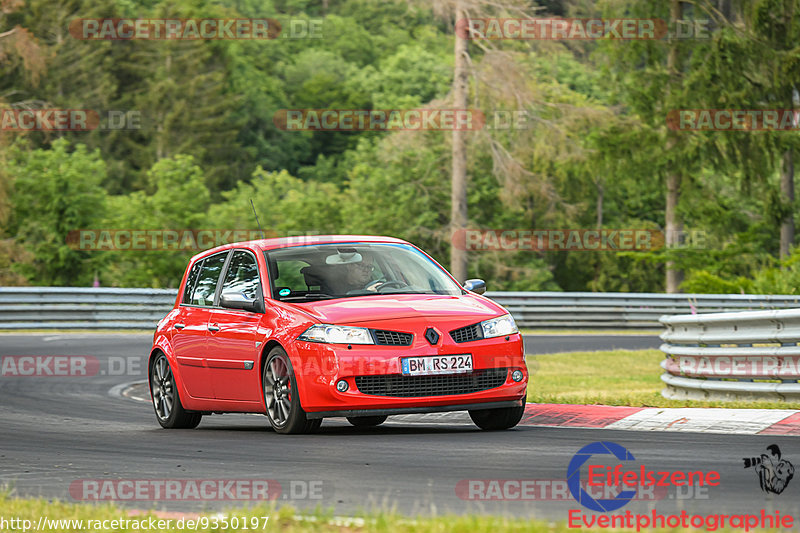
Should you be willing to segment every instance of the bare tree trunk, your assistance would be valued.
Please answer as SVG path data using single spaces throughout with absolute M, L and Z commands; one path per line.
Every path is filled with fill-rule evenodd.
M 793 153 L 791 147 L 784 152 L 780 186 L 782 203 L 784 202 L 792 207 L 781 223 L 780 234 L 780 258 L 783 259 L 790 255 L 794 240 L 794 225 L 793 206 L 795 197 L 794 190 L 794 180 Z
M 466 141 L 466 131 L 454 128 L 452 136 L 452 171 L 451 194 L 451 237 L 456 232 L 466 228 L 467 220 L 467 179 L 466 166 L 467 162 Z M 456 31 L 454 49 L 455 61 L 453 85 L 454 109 L 466 109 L 468 97 L 467 46 L 467 40 L 459 36 Z M 450 263 L 450 271 L 456 279 L 463 283 L 467 276 L 467 251 L 456 246 L 451 246 Z M 455 21 L 466 18 L 461 2 L 457 0 L 455 8 Z
M 678 244 L 683 229 L 683 225 L 677 212 L 677 208 L 679 200 L 681 180 L 681 171 L 677 168 L 672 168 L 668 173 L 666 178 L 665 233 L 665 245 L 669 249 Z M 667 261 L 666 266 L 666 293 L 679 293 L 679 286 L 683 279 L 683 272 L 676 268 L 673 261 Z M 677 83 L 678 53 L 678 46 L 675 40 L 671 43 L 666 65 L 671 78 L 671 84 Z M 673 22 L 682 19 L 682 6 L 680 0 L 671 0 L 670 13 Z M 674 132 L 668 132 L 667 151 L 672 151 L 676 143 Z
M 596 212 L 596 226 L 598 229 L 602 228 L 603 220 L 604 189 L 603 181 L 597 181 L 596 184 L 597 191 Z
M 677 208 L 681 178 L 680 174 L 672 172 L 667 175 L 666 194 L 665 225 L 665 243 L 668 249 L 673 248 L 680 243 L 680 239 L 683 229 L 683 224 L 678 215 Z M 678 293 L 680 284 L 683 280 L 683 272 L 675 267 L 672 261 L 666 262 L 666 292 L 671 293 Z
M 604 197 L 604 185 L 602 179 L 598 179 L 595 183 L 597 191 L 596 210 L 596 227 L 599 231 L 602 227 L 603 221 Z M 598 256 L 593 259 L 594 263 L 594 269 L 592 289 L 594 291 L 598 290 L 598 286 L 601 272 L 601 262 Z M 596 256 L 599 254 L 593 254 Z

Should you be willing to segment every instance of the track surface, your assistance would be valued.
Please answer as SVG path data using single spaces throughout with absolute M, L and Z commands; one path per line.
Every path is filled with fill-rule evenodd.
M 12 485 L 17 494 L 73 500 L 68 487 L 76 480 L 238 479 L 273 479 L 284 487 L 278 501 L 301 507 L 333 508 L 336 514 L 349 515 L 368 508 L 395 508 L 404 514 L 485 512 L 567 519 L 567 509 L 581 509 L 575 501 L 466 501 L 456 494 L 459 480 L 511 479 L 564 480 L 570 459 L 581 446 L 604 439 L 625 446 L 649 470 L 717 470 L 723 482 L 700 498 L 683 498 L 671 488 L 658 502 L 633 502 L 622 510 L 645 511 L 654 507 L 663 513 L 682 509 L 701 513 L 775 510 L 800 516 L 800 479 L 793 480 L 782 495 L 766 495 L 760 491 L 755 472 L 742 468 L 742 457 L 761 456 L 768 444 L 779 443 L 785 458 L 800 465 L 800 440 L 782 437 L 663 433 L 521 427 L 511 431 L 491 433 L 478 431 L 463 413 L 394 418 L 379 428 L 358 431 L 341 419 L 325 420 L 319 434 L 306 436 L 280 436 L 271 431 L 264 416 L 232 415 L 206 417 L 197 430 L 161 430 L 157 425 L 150 405 L 108 395 L 112 386 L 144 379 L 144 359 L 151 338 L 147 335 L 0 335 L 0 355 L 93 355 L 100 361 L 100 372 L 94 377 L 0 377 L 0 484 Z M 222 501 L 178 502 L 122 501 L 122 506 L 176 510 L 223 509 L 239 503 Z M 560 337 L 562 345 L 575 350 L 630 346 L 630 338 L 602 336 L 573 339 Z M 142 361 L 141 366 L 112 376 L 106 361 L 119 357 Z M 293 498 L 289 486 L 303 488 L 305 482 L 321 483 L 321 498 Z M 526 339 L 530 351 L 551 349 L 559 339 Z M 659 339 L 634 336 L 634 340 L 657 343 Z

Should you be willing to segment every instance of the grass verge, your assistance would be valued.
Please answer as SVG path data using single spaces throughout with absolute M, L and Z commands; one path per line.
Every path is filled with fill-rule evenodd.
M 612 351 L 580 352 L 527 356 L 531 379 L 528 388 L 528 401 L 536 403 L 595 404 L 657 407 L 700 407 L 800 409 L 800 403 L 759 401 L 737 401 L 733 402 L 669 400 L 662 397 L 660 393 L 664 386 L 660 376 L 663 372 L 659 365 L 664 358 L 664 353 L 658 350 L 616 350 Z
M 83 533 L 134 532 L 183 533 L 187 531 L 202 532 L 240 532 L 279 531 L 284 533 L 495 533 L 499 531 L 515 533 L 555 533 L 581 531 L 575 528 L 570 529 L 566 521 L 553 522 L 542 520 L 481 515 L 422 517 L 408 518 L 395 513 L 371 513 L 356 517 L 336 517 L 331 513 L 322 512 L 298 513 L 290 507 L 267 506 L 200 515 L 193 513 L 179 513 L 133 512 L 111 504 L 97 505 L 82 503 L 51 502 L 43 499 L 25 499 L 11 498 L 0 493 L 0 531 L 36 531 L 40 533 L 50 531 Z M 726 527 L 709 530 L 721 532 L 742 531 Z M 702 531 L 697 529 L 668 528 L 672 531 Z M 632 529 L 614 527 L 613 531 L 637 531 Z M 646 528 L 645 531 L 657 531 L 659 528 Z M 17 520 L 7 525 L 1 521 Z M 766 530 L 749 529 L 754 532 Z
M 357 517 L 336 517 L 326 512 L 298 513 L 290 507 L 268 506 L 199 515 L 194 513 L 166 513 L 136 513 L 110 504 L 98 505 L 83 503 L 52 502 L 42 499 L 11 498 L 0 494 L 0 531 L 50 531 L 83 533 L 134 532 L 183 533 L 187 531 L 202 532 L 231 532 L 278 531 L 286 533 L 495 533 L 499 531 L 515 533 L 556 533 L 577 531 L 568 527 L 566 521 L 552 522 L 531 519 L 481 515 L 423 517 L 407 518 L 395 513 L 372 513 Z M 635 529 L 614 528 L 614 531 L 635 531 Z M 732 531 L 728 528 L 714 529 L 720 532 Z M 670 531 L 691 531 L 687 529 L 670 529 Z
M 247 509 L 232 510 L 221 513 L 186 513 L 181 524 L 181 513 L 133 513 L 129 510 L 110 504 L 97 505 L 84 503 L 51 502 L 47 500 L 13 498 L 0 494 L 0 520 L 18 519 L 17 525 L 0 523 L 0 531 L 25 531 L 22 526 L 27 525 L 27 531 L 36 530 L 40 533 L 49 531 L 89 533 L 156 531 L 162 533 L 193 531 L 200 532 L 228 532 L 279 531 L 283 533 L 327 532 L 348 533 L 384 532 L 389 533 L 440 533 L 459 532 L 494 533 L 501 531 L 536 533 L 570 531 L 563 522 L 558 524 L 541 520 L 516 519 L 493 516 L 448 516 L 410 519 L 393 513 L 366 514 L 359 517 L 339 518 L 322 511 L 299 513 L 290 507 L 265 506 Z M 151 530 L 146 524 L 150 517 L 165 521 Z M 52 526 L 38 528 L 42 516 Z M 119 521 L 112 525 L 111 520 Z

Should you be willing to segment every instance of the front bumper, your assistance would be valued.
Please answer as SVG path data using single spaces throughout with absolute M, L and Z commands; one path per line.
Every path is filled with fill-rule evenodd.
M 492 402 L 480 403 L 437 406 L 370 409 L 365 409 L 311 412 L 305 416 L 310 419 L 329 417 L 350 417 L 373 416 L 384 416 L 406 414 L 419 414 L 441 412 L 461 411 L 500 408 L 519 407 L 525 404 L 524 400 L 514 400 L 516 401 Z
M 410 346 L 354 345 L 349 346 L 301 342 L 294 343 L 293 365 L 298 384 L 301 403 L 309 418 L 340 416 L 379 416 L 393 414 L 421 413 L 481 409 L 519 406 L 526 396 L 528 373 L 525 363 L 521 334 L 456 344 L 445 332 L 439 345 L 431 346 L 418 331 L 414 331 L 414 342 Z M 471 354 L 475 373 L 490 369 L 505 369 L 506 375 L 496 387 L 462 394 L 450 392 L 440 395 L 433 394 L 414 397 L 366 394 L 358 389 L 356 376 L 402 376 L 400 360 L 404 357 Z M 342 393 L 335 388 L 338 380 L 346 380 L 350 388 Z M 524 376 L 521 382 L 514 382 L 511 377 L 513 370 L 520 370 Z M 395 322 L 392 328 L 398 331 L 411 331 L 411 324 L 406 328 Z

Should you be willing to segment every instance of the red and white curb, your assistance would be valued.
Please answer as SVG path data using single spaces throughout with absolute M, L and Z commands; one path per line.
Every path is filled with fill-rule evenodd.
M 609 429 L 643 431 L 661 431 L 736 434 L 800 435 L 800 411 L 776 409 L 681 408 L 657 408 L 593 405 L 543 404 L 528 404 L 520 426 L 567 427 L 593 429 Z

